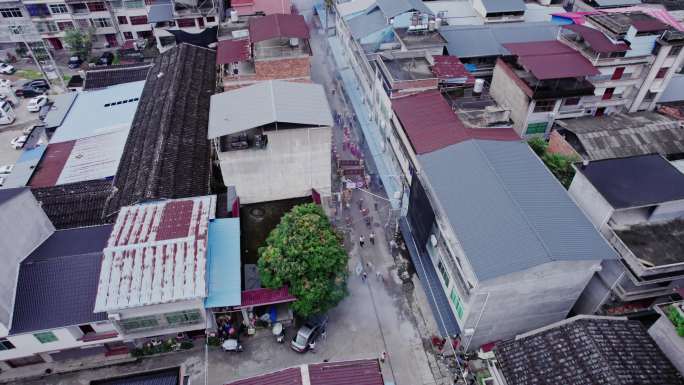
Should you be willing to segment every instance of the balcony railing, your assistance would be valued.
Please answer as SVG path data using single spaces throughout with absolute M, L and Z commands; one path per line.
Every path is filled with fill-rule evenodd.
M 117 331 L 113 330 L 113 331 L 102 332 L 98 333 L 89 333 L 82 336 L 79 340 L 83 342 L 88 342 L 104 340 L 118 337 L 119 335 Z

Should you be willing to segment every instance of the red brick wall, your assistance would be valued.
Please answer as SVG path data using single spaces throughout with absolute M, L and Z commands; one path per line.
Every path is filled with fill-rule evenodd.
M 567 156 L 581 158 L 580 156 L 558 131 L 553 130 L 549 137 L 549 144 L 547 150 L 550 153 L 555 153 Z
M 310 57 L 304 57 L 302 58 L 294 58 L 270 60 L 259 60 L 255 62 L 256 80 L 287 79 L 310 78 Z

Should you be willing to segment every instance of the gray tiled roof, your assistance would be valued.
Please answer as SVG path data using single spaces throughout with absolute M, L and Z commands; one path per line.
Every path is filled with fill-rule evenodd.
M 376 0 L 377 5 L 381 9 L 383 13 L 387 18 L 391 18 L 402 14 L 408 12 L 415 10 L 423 13 L 432 14 L 432 11 L 420 0 Z
M 136 374 L 123 377 L 96 381 L 92 381 L 90 385 L 178 385 L 180 382 L 179 370 L 173 368 L 150 373 L 150 372 Z
M 102 251 L 112 229 L 111 225 L 56 231 L 21 264 L 18 279 L 12 324 L 10 335 L 99 321 L 107 319 L 106 313 L 93 313 L 94 304 L 97 291 Z
M 454 26 L 447 26 L 440 28 L 440 33 L 447 42 L 447 49 L 449 54 L 462 58 L 507 55 L 511 53 L 502 44 L 555 40 L 560 26 L 547 22 L 527 22 L 525 23 L 507 23 L 496 25 Z
M 479 280 L 484 280 L 524 270 L 549 262 L 561 260 L 596 260 L 616 258 L 616 254 L 567 194 L 565 190 L 524 142 L 470 140 L 419 156 L 419 161 L 434 193 L 439 201 Z

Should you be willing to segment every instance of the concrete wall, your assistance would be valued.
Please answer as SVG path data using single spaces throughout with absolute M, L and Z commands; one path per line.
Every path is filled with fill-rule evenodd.
M 502 106 L 511 110 L 511 119 L 514 123 L 513 128 L 521 137 L 525 134 L 530 104 L 530 99 L 511 76 L 509 67 L 499 60 L 494 69 L 492 81 L 490 89 L 490 93 L 497 103 Z
M 120 326 L 120 321 L 114 321 L 114 325 L 122 336 L 124 340 L 129 341 L 139 338 L 173 334 L 193 330 L 205 329 L 207 316 L 204 307 L 204 298 L 156 305 L 151 305 L 128 309 L 124 309 L 116 312 L 122 320 L 138 317 L 155 315 L 161 317 L 165 314 L 186 310 L 198 310 L 202 316 L 202 321 L 194 324 L 172 327 L 164 327 L 136 332 L 125 333 Z M 114 312 L 109 312 L 111 319 Z
M 680 201 L 669 202 L 658 205 L 654 211 L 650 216 L 649 221 L 660 221 L 667 220 L 684 217 L 684 200 L 678 200 Z
M 684 373 L 684 337 L 678 336 L 673 325 L 658 307 L 657 311 L 662 315 L 648 330 L 649 334 L 667 357 L 680 372 L 680 373 Z
M 41 208 L 28 188 L 24 191 L 5 202 L 0 207 L 0 259 L 0 263 L 3 267 L 0 271 L 0 337 L 6 335 L 10 326 L 11 315 L 13 310 L 15 293 L 20 263 L 56 230 L 47 216 Z
M 550 133 L 549 138 L 547 152 L 559 154 L 571 157 L 581 158 L 580 156 L 574 149 L 565 139 L 563 135 L 555 130 Z
M 525 332 L 562 320 L 566 317 L 594 273 L 600 267 L 600 261 L 560 261 L 547 263 L 522 272 L 515 273 L 482 282 L 474 291 L 473 301 L 478 301 L 478 296 L 486 296 L 482 306 L 475 305 L 471 310 L 467 324 L 476 326 L 473 336 L 467 349 L 472 350 L 485 343 L 514 337 L 517 334 Z
M 570 195 L 576 203 L 584 212 L 597 229 L 601 229 L 606 225 L 613 212 L 613 208 L 608 202 L 579 171 L 575 175 L 568 191 Z
M 267 15 L 274 14 L 291 14 L 291 5 L 290 0 L 253 0 L 252 4 L 240 5 L 234 5 L 233 8 L 237 11 L 239 16 L 253 14 L 257 12 L 263 12 Z
M 595 314 L 605 302 L 609 299 L 611 292 L 620 280 L 624 278 L 625 274 L 623 264 L 618 260 L 604 260 L 601 264 L 601 270 L 595 273 L 578 299 L 573 308 L 573 312 L 577 314 Z
M 103 340 L 87 342 L 78 341 L 83 335 L 77 325 L 49 330 L 57 337 L 57 341 L 46 343 L 42 343 L 31 333 L 27 333 L 8 336 L 7 338 L 15 347 L 15 349 L 0 351 L 0 361 L 9 360 L 43 353 L 54 352 L 77 348 L 100 345 L 105 343 L 122 340 L 120 336 Z M 89 324 L 98 332 L 116 331 L 114 327 L 108 320 L 103 322 L 93 323 Z

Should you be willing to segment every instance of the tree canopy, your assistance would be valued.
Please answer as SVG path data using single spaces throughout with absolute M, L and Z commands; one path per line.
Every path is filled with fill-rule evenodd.
M 571 157 L 560 154 L 548 152 L 548 144 L 542 137 L 536 137 L 529 140 L 528 143 L 533 150 L 542 160 L 547 167 L 561 183 L 564 187 L 569 188 L 574 176 L 575 172 L 572 166 L 573 162 L 579 161 L 575 157 Z
M 278 288 L 288 284 L 290 292 L 299 299 L 292 306 L 294 312 L 301 317 L 324 313 L 339 303 L 347 294 L 346 284 L 348 256 L 322 209 L 317 204 L 305 204 L 296 206 L 282 217 L 281 222 L 269 235 L 264 246 L 260 248 L 258 264 L 262 286 L 270 288 Z
M 92 49 L 92 36 L 90 31 L 84 32 L 78 29 L 68 29 L 65 33 L 64 38 L 65 43 L 69 47 L 72 54 L 77 56 L 83 60 L 88 60 Z

